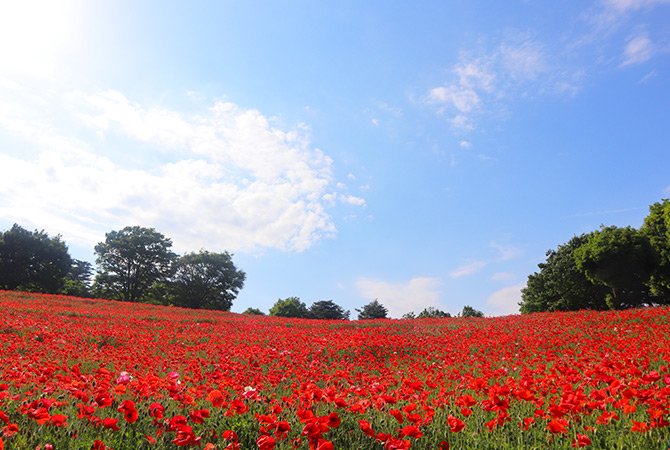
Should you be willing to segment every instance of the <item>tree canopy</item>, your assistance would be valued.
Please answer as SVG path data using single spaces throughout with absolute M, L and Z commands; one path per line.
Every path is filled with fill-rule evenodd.
M 197 253 L 189 253 L 178 258 L 175 264 L 174 273 L 169 283 L 173 301 L 178 305 L 193 308 L 203 308 L 229 311 L 236 296 L 243 287 L 246 276 L 244 272 L 236 268 L 229 253 L 212 253 L 202 250 Z
M 361 320 L 378 319 L 382 319 L 387 318 L 388 311 L 387 308 L 376 299 L 365 305 L 360 309 L 355 309 L 358 313 L 358 319 Z
M 430 306 L 423 309 L 415 318 L 446 318 L 451 317 L 450 313 L 441 310 L 432 306 Z
M 312 304 L 309 309 L 309 317 L 314 319 L 337 320 L 348 320 L 350 313 L 337 304 L 330 300 L 324 300 L 322 301 L 317 301 Z
M 172 267 L 177 255 L 171 251 L 172 241 L 154 229 L 135 226 L 130 226 L 118 231 L 112 231 L 106 234 L 106 240 L 95 245 L 96 262 L 98 266 L 98 273 L 96 277 L 96 288 L 99 293 L 108 297 L 130 301 L 140 301 L 154 283 L 167 279 L 172 273 Z
M 302 302 L 299 297 L 289 297 L 285 299 L 278 299 L 268 312 L 270 316 L 298 318 L 309 318 L 309 311 L 305 303 Z
M 620 309 L 647 305 L 670 304 L 670 201 L 664 199 L 660 202 L 652 204 L 641 228 L 605 226 L 594 232 L 573 237 L 569 242 L 549 251 L 545 262 L 538 265 L 540 271 L 529 276 L 526 288 L 522 290 L 521 313 L 559 310 L 594 309 Z
M 11 229 L 0 234 L 0 288 L 8 290 L 21 290 L 48 293 L 60 293 L 63 287 L 65 278 L 71 267 L 72 261 L 67 247 L 59 235 L 52 238 L 42 230 L 31 232 L 14 223 Z
M 484 313 L 468 305 L 465 305 L 461 313 L 461 317 L 484 317 Z

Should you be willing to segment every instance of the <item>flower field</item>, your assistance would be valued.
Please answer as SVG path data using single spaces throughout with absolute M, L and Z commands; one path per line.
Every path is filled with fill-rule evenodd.
M 549 449 L 665 449 L 670 437 L 670 309 L 656 308 L 611 312 L 548 313 L 497 318 L 354 321 L 350 322 L 285 319 L 68 297 L 0 291 L 0 449 L 116 449 L 198 447 L 206 449 Z

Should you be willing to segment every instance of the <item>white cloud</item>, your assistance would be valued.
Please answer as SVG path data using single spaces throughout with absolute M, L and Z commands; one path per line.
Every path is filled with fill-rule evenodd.
M 439 291 L 441 284 L 438 279 L 429 277 L 415 277 L 403 283 L 395 283 L 378 280 L 374 280 L 363 277 L 358 279 L 356 283 L 356 287 L 360 296 L 366 299 L 372 300 L 376 299 L 388 309 L 390 318 L 400 318 L 404 314 L 412 311 L 418 313 L 430 306 L 442 309 L 443 308 L 439 303 L 439 299 L 440 295 Z
M 505 44 L 501 45 L 499 52 L 502 64 L 506 72 L 514 79 L 518 81 L 533 80 L 546 70 L 545 54 L 539 43 L 532 41 L 526 41 L 518 45 L 511 45 Z
M 0 214 L 9 220 L 63 234 L 64 240 L 90 244 L 103 240 L 105 232 L 128 225 L 151 226 L 172 238 L 178 251 L 207 249 L 255 252 L 267 248 L 301 252 L 317 241 L 334 235 L 336 228 L 326 209 L 333 180 L 330 157 L 311 145 L 306 129 L 283 130 L 276 127 L 257 110 L 244 109 L 230 102 L 216 102 L 198 115 L 187 115 L 165 108 L 150 108 L 129 100 L 120 92 L 110 90 L 95 94 L 76 92 L 65 96 L 36 92 L 20 86 L 0 83 L 0 132 L 31 150 L 22 154 L 1 153 L 0 160 L 3 174 L 0 178 Z M 348 200 L 354 203 L 365 201 L 356 197 Z
M 603 0 L 604 7 L 608 9 L 614 11 L 618 13 L 624 13 L 632 11 L 636 11 L 647 7 L 651 7 L 664 4 L 670 4 L 670 0 Z
M 466 140 L 460 140 L 459 142 L 459 146 L 464 149 L 468 149 L 472 147 L 472 143 L 470 141 Z
M 514 274 L 509 272 L 497 272 L 492 275 L 491 280 L 494 281 L 507 282 L 515 280 L 518 277 Z
M 516 314 L 519 312 L 519 308 L 518 304 L 521 300 L 521 290 L 525 287 L 525 283 L 503 288 L 495 292 L 487 299 L 486 304 L 489 307 L 490 315 L 503 315 Z
M 366 203 L 365 199 L 363 198 L 352 195 L 348 195 L 341 197 L 343 202 L 351 205 L 358 206 L 364 206 Z
M 467 263 L 459 267 L 450 273 L 451 278 L 459 278 L 472 275 L 476 273 L 488 265 L 485 261 L 478 260 L 474 260 Z
M 520 256 L 523 254 L 523 250 L 519 248 L 509 244 L 503 244 L 494 242 L 489 245 L 492 247 L 498 252 L 498 261 L 506 261 L 518 258 Z
M 624 51 L 624 59 L 622 66 L 637 64 L 643 63 L 651 58 L 653 53 L 653 45 L 650 39 L 645 35 L 640 35 L 629 40 Z

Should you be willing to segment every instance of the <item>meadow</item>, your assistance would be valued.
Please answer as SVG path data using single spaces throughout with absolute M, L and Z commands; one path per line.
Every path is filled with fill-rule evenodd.
M 649 308 L 604 312 L 540 313 L 508 317 L 346 321 L 288 319 L 0 290 L 0 449 L 116 449 L 197 447 L 207 449 L 569 449 L 665 449 L 670 437 L 670 324 L 668 308 Z

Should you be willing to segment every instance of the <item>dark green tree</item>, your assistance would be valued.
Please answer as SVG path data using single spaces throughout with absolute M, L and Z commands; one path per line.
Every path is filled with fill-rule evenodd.
M 69 295 L 83 297 L 87 297 L 91 295 L 92 264 L 88 262 L 76 259 L 72 259 L 72 263 L 70 269 L 65 278 L 62 293 Z
M 350 312 L 345 310 L 340 306 L 330 300 L 325 300 L 321 301 L 317 301 L 312 304 L 309 309 L 309 317 L 314 319 L 337 320 L 349 320 Z
M 618 228 L 617 226 L 604 227 L 590 235 L 586 242 L 574 251 L 576 266 L 583 271 L 588 279 L 595 283 L 601 284 L 608 287 L 610 291 L 606 299 L 608 306 L 612 309 L 622 309 L 653 303 L 647 284 L 656 265 L 655 254 L 646 236 L 638 230 L 631 227 Z
M 172 241 L 154 229 L 135 226 L 130 226 L 118 231 L 112 231 L 106 234 L 106 240 L 95 245 L 96 262 L 98 269 L 94 289 L 99 295 L 129 301 L 141 301 L 149 288 L 155 283 L 168 279 L 172 273 L 172 266 L 176 258 L 175 254 L 171 251 Z
M 12 228 L 0 234 L 0 288 L 8 290 L 22 290 L 46 293 L 60 293 L 63 287 L 65 277 L 70 269 L 72 261 L 66 245 L 61 239 L 60 234 L 51 239 L 43 230 L 31 232 L 14 223 Z
M 462 317 L 484 317 L 484 313 L 468 305 L 465 305 L 460 315 Z
M 654 296 L 654 301 L 663 304 L 670 304 L 670 200 L 664 199 L 660 202 L 655 203 L 650 206 L 649 214 L 645 219 L 640 231 L 646 236 L 655 253 L 656 259 L 656 264 L 648 282 L 651 294 Z
M 452 316 L 447 312 L 445 312 L 432 306 L 429 306 L 420 312 L 415 318 L 447 318 Z
M 202 250 L 197 253 L 190 253 L 179 257 L 174 266 L 174 273 L 169 284 L 172 289 L 173 298 L 176 305 L 192 308 L 202 308 L 229 311 L 235 298 L 244 285 L 246 274 L 242 271 L 237 269 L 232 261 L 232 257 L 228 252 L 220 253 L 212 253 Z
M 297 297 L 289 297 L 285 299 L 278 299 L 276 303 L 269 309 L 269 315 L 281 317 L 304 318 L 309 318 L 309 311 L 306 305 Z
M 358 314 L 358 319 L 361 320 L 378 319 L 382 319 L 387 318 L 388 309 L 376 299 L 365 305 L 360 309 L 355 309 Z
M 264 316 L 265 314 L 263 311 L 257 308 L 250 307 L 246 309 L 242 314 L 253 315 L 257 315 Z
M 415 313 L 412 311 L 411 311 L 404 314 L 403 313 L 402 319 L 415 319 L 416 317 Z
M 558 246 L 556 250 L 549 250 L 546 254 L 546 261 L 538 265 L 540 270 L 528 277 L 527 286 L 522 291 L 522 300 L 519 304 L 521 314 L 536 312 L 549 311 L 563 311 L 585 309 L 603 310 L 608 308 L 605 299 L 609 289 L 599 284 L 594 284 L 577 265 L 575 259 L 574 251 L 585 243 L 592 234 L 584 234 L 574 237 L 565 244 Z

